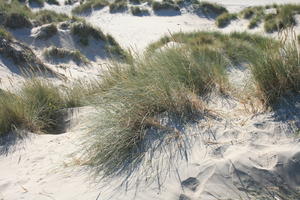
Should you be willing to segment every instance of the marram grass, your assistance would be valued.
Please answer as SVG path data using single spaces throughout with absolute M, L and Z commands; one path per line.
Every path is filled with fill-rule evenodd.
M 181 133 L 166 125 L 161 124 L 159 116 L 163 115 L 178 119 L 181 124 L 189 123 L 200 116 L 206 115 L 209 111 L 201 99 L 206 94 L 213 90 L 219 89 L 220 92 L 230 92 L 230 87 L 227 78 L 226 68 L 231 65 L 246 64 L 252 73 L 256 97 L 265 102 L 266 106 L 271 105 L 288 91 L 295 92 L 299 91 L 299 54 L 294 45 L 286 45 L 272 39 L 246 33 L 232 33 L 227 35 L 214 32 L 196 32 L 192 33 L 179 33 L 162 39 L 150 46 L 144 56 L 135 58 L 130 62 L 124 65 L 113 63 L 103 75 L 98 85 L 98 89 L 93 102 L 98 111 L 93 118 L 93 123 L 88 140 L 89 149 L 87 154 L 89 163 L 95 171 L 96 175 L 110 176 L 135 168 L 143 158 L 148 149 L 144 145 L 145 138 L 148 138 L 148 134 L 153 134 L 153 129 L 158 134 L 175 136 Z M 178 46 L 171 48 L 161 48 L 170 41 L 178 43 Z

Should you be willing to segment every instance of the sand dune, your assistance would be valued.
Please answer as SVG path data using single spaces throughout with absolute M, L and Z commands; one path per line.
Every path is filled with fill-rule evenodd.
M 65 133 L 56 135 L 37 135 L 31 132 L 21 140 L 10 136 L 2 138 L 0 142 L 0 199 L 9 200 L 25 199 L 30 200 L 44 200 L 48 199 L 63 200 L 129 200 L 133 199 L 142 200 L 198 200 L 261 199 L 294 200 L 300 199 L 300 138 L 295 134 L 300 128 L 300 96 L 292 96 L 282 100 L 273 111 L 265 111 L 260 108 L 247 105 L 236 98 L 211 94 L 205 100 L 214 117 L 205 117 L 187 125 L 174 124 L 174 120 L 161 117 L 161 122 L 179 130 L 181 134 L 180 139 L 161 142 L 159 138 L 148 138 L 145 142 L 150 146 L 141 165 L 129 174 L 101 180 L 93 179 L 86 165 L 84 155 L 86 133 L 94 108 L 84 107 L 77 109 L 70 109 L 65 121 L 69 125 Z M 181 31 L 185 32 L 198 30 L 230 32 L 247 30 L 247 20 L 235 20 L 225 29 L 218 29 L 213 20 L 189 13 L 173 16 L 160 16 L 154 15 L 139 17 L 124 13 L 110 14 L 107 7 L 82 16 L 89 22 L 115 37 L 122 47 L 142 51 L 150 44 L 163 36 Z M 45 41 L 34 38 L 38 28 L 30 29 L 20 29 L 13 32 L 14 36 L 31 47 L 42 60 L 42 50 L 52 45 L 80 51 L 93 63 L 84 67 L 73 63 L 66 63 L 66 69 L 57 68 L 55 63 L 48 65 L 54 70 L 66 76 L 70 82 L 80 78 L 96 78 L 101 72 L 101 65 L 107 62 L 102 44 L 92 41 L 90 46 L 86 47 L 79 46 L 69 30 L 59 29 L 56 35 Z M 247 0 L 242 1 L 226 0 L 210 0 L 224 5 L 232 12 L 236 12 L 248 6 L 261 5 L 276 3 L 299 3 L 299 0 Z M 15 65 L 6 58 L 0 56 L 0 72 L 1 88 L 8 89 L 14 84 L 23 79 L 20 75 L 12 73 Z M 244 90 L 249 81 L 249 71 L 241 66 L 228 69 L 230 82 L 238 92 Z M 46 4 L 43 9 L 49 9 L 70 14 L 71 10 L 74 6 L 55 6 Z M 265 34 L 262 25 L 249 32 Z M 300 25 L 294 30 L 300 34 Z M 276 37 L 275 33 L 267 36 Z M 299 15 L 295 18 L 300 21 Z

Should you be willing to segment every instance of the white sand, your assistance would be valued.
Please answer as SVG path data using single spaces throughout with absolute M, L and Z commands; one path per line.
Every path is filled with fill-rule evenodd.
M 192 199 L 258 199 L 260 195 L 265 195 L 266 199 L 286 200 L 291 199 L 300 199 L 299 193 L 289 197 L 285 190 L 294 191 L 300 188 L 300 139 L 294 133 L 299 129 L 300 105 L 300 97 L 290 98 L 274 112 L 263 112 L 255 107 L 247 106 L 233 98 L 228 98 L 212 95 L 206 104 L 219 116 L 215 119 L 201 119 L 198 123 L 191 124 L 181 130 L 183 136 L 179 143 L 186 149 L 181 152 L 177 142 L 172 142 L 161 147 L 155 152 L 151 163 L 142 163 L 142 168 L 133 172 L 128 182 L 126 193 L 124 187 L 117 187 L 125 177 L 121 177 L 95 182 L 84 165 L 84 161 L 79 156 L 83 147 L 81 143 L 86 133 L 85 129 L 90 124 L 86 120 L 93 110 L 92 108 L 82 108 L 74 111 L 70 118 L 70 127 L 64 134 L 56 135 L 38 135 L 32 134 L 17 145 L 12 145 L 10 149 L 6 149 L 7 145 L 1 145 L 0 166 L 0 199 L 9 200 L 16 200 L 20 199 L 33 200 L 53 199 L 58 200 L 90 200 L 101 199 L 124 200 L 128 199 L 147 200 L 159 199 L 163 200 L 176 199 L 185 200 Z M 139 50 L 145 49 L 147 45 L 164 35 L 180 31 L 209 30 L 217 30 L 214 21 L 190 14 L 185 14 L 178 16 L 155 16 L 135 17 L 128 14 L 108 14 L 108 7 L 86 16 L 87 20 L 104 31 L 113 35 L 122 46 Z M 76 48 L 69 33 L 60 30 L 59 34 L 46 43 L 36 41 L 30 38 L 31 32 L 27 30 L 20 30 L 14 33 L 18 39 L 27 38 L 23 41 L 30 45 L 40 57 L 43 49 L 51 44 L 55 44 L 70 49 Z M 249 0 L 240 1 L 230 0 L 210 0 L 220 2 L 234 12 L 251 5 L 258 5 L 276 3 L 300 2 L 298 0 L 291 1 Z M 232 84 L 236 86 L 238 90 L 243 90 L 247 85 L 249 73 L 242 68 L 229 68 L 229 77 Z M 69 70 L 57 69 L 70 79 L 82 77 L 94 76 L 98 73 L 91 68 L 82 68 L 68 64 Z M 6 83 L 4 88 L 9 87 L 10 82 L 13 65 L 1 57 L 0 68 L 0 79 Z M 246 30 L 247 22 L 243 20 L 237 20 L 221 31 L 227 32 Z M 47 8 L 63 12 L 70 12 L 70 8 L 66 9 L 47 5 Z M 96 53 L 97 49 L 93 47 L 86 49 L 86 55 L 91 54 L 92 50 Z M 92 65 L 101 65 L 104 61 L 96 59 Z M 254 32 L 262 32 L 262 27 L 251 30 Z M 22 79 L 14 73 L 17 80 Z M 151 156 L 150 150 L 145 156 Z M 261 193 L 255 195 L 254 191 Z M 15 141 L 10 137 L 11 142 Z

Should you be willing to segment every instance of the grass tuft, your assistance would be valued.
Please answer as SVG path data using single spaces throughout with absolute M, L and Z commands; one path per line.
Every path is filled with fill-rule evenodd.
M 96 9 L 100 9 L 104 7 L 109 5 L 109 2 L 106 0 L 88 0 L 76 7 L 72 10 L 72 13 L 76 14 L 80 14 L 89 10 Z
M 36 12 L 34 16 L 34 18 L 40 25 L 45 24 L 47 24 L 57 22 L 61 22 L 71 19 L 65 14 L 57 13 L 53 11 L 49 10 L 41 10 L 37 12 Z
M 5 38 L 7 40 L 11 40 L 13 38 L 12 34 L 5 29 L 1 27 L 0 28 L 0 37 Z
M 296 38 L 291 42 L 282 42 L 278 45 L 270 42 L 264 44 L 265 48 L 263 50 L 259 49 L 250 57 L 251 69 L 253 76 L 257 86 L 259 95 L 261 100 L 267 105 L 273 105 L 280 98 L 290 92 L 300 92 L 300 53 L 298 48 Z
M 252 29 L 258 26 L 259 24 L 260 22 L 261 24 L 261 21 L 259 17 L 255 17 L 251 19 L 249 24 L 248 27 L 250 29 Z
M 163 10 L 167 9 L 176 10 L 174 11 L 179 11 L 180 9 L 180 8 L 174 1 L 170 0 L 163 0 L 162 2 L 154 1 L 152 3 L 152 9 L 155 11 Z
M 225 13 L 221 15 L 216 18 L 216 23 L 217 27 L 222 28 L 226 27 L 227 26 L 232 22 L 230 21 L 237 19 L 237 14 L 227 13 Z
M 58 31 L 57 26 L 56 24 L 52 23 L 53 24 L 45 25 L 42 27 L 41 28 L 41 33 L 36 37 L 39 39 L 45 39 L 45 40 L 50 38 L 55 35 Z
M 106 37 L 100 29 L 97 29 L 85 22 L 77 22 L 73 24 L 72 23 L 71 30 L 72 34 L 77 35 L 79 38 L 80 43 L 85 46 L 87 46 L 89 43 L 89 38 L 92 37 L 97 40 L 101 40 L 105 41 L 106 39 Z
M 143 9 L 137 6 L 132 6 L 131 8 L 130 6 L 131 13 L 134 15 L 149 15 L 149 11 L 147 9 Z
M 29 19 L 25 16 L 21 14 L 16 13 L 12 13 L 8 15 L 5 21 L 5 23 L 4 25 L 9 28 L 13 29 L 22 28 L 28 28 L 32 26 L 32 25 Z
M 47 59 L 56 58 L 64 58 L 68 57 L 75 61 L 75 62 L 82 63 L 87 63 L 88 61 L 88 59 L 77 50 L 75 51 L 70 50 L 62 48 L 59 48 L 52 46 L 48 48 L 43 52 L 43 54 Z
M 63 98 L 63 97 L 58 88 L 51 84 L 37 79 L 33 79 L 25 82 L 23 86 L 16 94 L 10 92 L 2 91 L 0 93 L 0 135 L 6 134 L 12 131 L 23 129 L 29 131 L 33 132 L 54 133 L 61 124 L 60 122 L 61 110 L 66 107 L 66 103 Z
M 216 17 L 225 13 L 228 13 L 228 10 L 224 7 L 218 4 L 214 3 L 213 3 L 202 1 L 201 2 L 195 1 L 193 4 L 193 8 L 200 11 L 204 14 L 208 16 L 212 16 Z
M 279 6 L 276 8 L 277 12 L 276 14 L 269 14 L 265 16 L 264 23 L 265 21 L 264 27 L 266 32 L 270 33 L 284 29 L 288 27 L 294 26 L 296 25 L 296 21 L 295 20 L 294 15 L 299 14 L 300 14 L 300 5 L 297 5 L 290 4 L 286 5 L 283 5 Z
M 127 9 L 128 9 L 127 2 L 126 0 L 115 0 L 114 2 L 109 5 L 109 11 L 112 13 L 117 12 L 121 12 Z
M 136 16 L 141 15 L 148 15 L 149 13 L 150 12 L 146 9 L 141 9 L 140 7 L 136 6 L 132 6 L 130 9 L 132 14 Z
M 0 12 L 2 13 L 0 25 L 1 23 L 5 26 L 11 28 L 18 28 L 31 27 L 31 20 L 35 21 L 38 25 L 49 24 L 47 23 L 57 22 L 61 22 L 69 19 L 69 17 L 68 16 L 64 14 L 60 14 L 53 11 L 47 10 L 41 10 L 37 12 L 32 12 L 30 8 L 16 0 L 12 0 L 9 4 L 5 1 L 0 1 Z

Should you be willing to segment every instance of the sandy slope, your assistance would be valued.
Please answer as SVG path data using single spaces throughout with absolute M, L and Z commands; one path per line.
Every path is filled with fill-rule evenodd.
M 145 155 L 152 158 L 152 162 L 142 163 L 142 167 L 133 171 L 131 178 L 119 177 L 101 181 L 97 183 L 90 177 L 87 169 L 81 165 L 84 161 L 79 156 L 83 147 L 81 143 L 86 133 L 85 129 L 89 123 L 85 120 L 93 110 L 89 108 L 84 108 L 74 111 L 68 120 L 71 124 L 66 133 L 58 135 L 37 135 L 31 134 L 17 145 L 8 146 L 1 143 L 0 168 L 0 199 L 9 200 L 25 199 L 30 200 L 54 199 L 58 200 L 121 199 L 132 199 L 145 200 L 160 199 L 164 200 L 173 199 L 187 200 L 192 199 L 202 199 L 206 200 L 215 199 L 275 199 L 279 200 L 300 199 L 300 139 L 294 133 L 300 129 L 300 98 L 296 97 L 286 100 L 273 112 L 253 112 L 254 108 L 246 107 L 235 99 L 212 95 L 207 102 L 217 117 L 200 119 L 197 123 L 191 124 L 185 127 L 178 127 L 183 137 L 178 141 L 174 141 L 159 147 L 153 156 L 150 151 Z M 212 20 L 189 14 L 173 16 L 155 16 L 135 17 L 128 14 L 109 14 L 107 8 L 93 12 L 86 17 L 88 21 L 114 36 L 122 46 L 140 50 L 145 48 L 148 44 L 171 32 L 201 30 L 217 30 Z M 259 5 L 268 3 L 299 2 L 298 0 L 282 1 L 271 1 L 251 0 L 245 1 L 221 0 L 231 11 L 237 11 L 249 5 Z M 245 69 L 233 68 L 229 72 L 229 77 L 238 90 L 243 88 L 249 74 Z M 6 87 L 10 87 L 12 69 L 8 70 L 7 66 L 13 67 L 13 65 L 1 57 L 0 68 L 0 78 Z M 65 73 L 69 79 L 97 74 L 90 68 L 81 68 L 77 66 Z M 67 32 L 61 31 L 49 43 L 61 42 L 57 45 L 75 48 Z M 247 22 L 240 20 L 233 23 L 228 27 L 221 30 L 225 32 L 246 30 Z M 46 46 L 42 43 L 31 39 L 25 42 L 34 47 L 37 54 Z M 47 5 L 47 8 L 63 12 L 70 12 L 70 8 L 51 6 Z M 20 37 L 24 34 L 31 35 L 27 30 L 20 30 L 14 34 Z M 125 179 L 128 187 L 117 187 Z M 262 32 L 261 26 L 252 32 Z M 14 143 L 14 138 L 6 138 L 10 142 Z M 21 79 L 18 75 L 14 74 L 17 80 Z M 158 141 L 154 141 L 153 146 L 157 145 Z M 173 124 L 166 119 L 165 123 Z M 96 59 L 97 64 L 102 62 Z
M 148 151 L 145 157 L 152 158 L 151 163 L 147 162 L 141 164 L 141 168 L 134 170 L 129 178 L 124 176 L 106 180 L 95 183 L 84 166 L 80 166 L 85 162 L 79 156 L 83 147 L 81 143 L 85 134 L 85 128 L 90 124 L 86 120 L 93 110 L 92 108 L 84 108 L 74 111 L 71 118 L 65 119 L 71 124 L 66 133 L 59 135 L 32 135 L 19 144 L 9 149 L 2 148 L 0 160 L 0 194 L 3 199 L 68 199 L 72 200 L 89 199 L 141 199 L 145 200 L 156 199 L 206 199 L 256 199 L 261 198 L 286 200 L 299 198 L 300 180 L 300 141 L 294 132 L 299 129 L 300 97 L 295 97 L 283 102 L 274 112 L 256 113 L 251 112 L 251 106 L 245 109 L 244 105 L 232 98 L 226 98 L 212 95 L 207 102 L 216 117 L 200 119 L 195 123 L 182 127 L 165 119 L 164 123 L 177 127 L 182 136 L 180 140 L 170 142 L 162 146 L 157 146 L 160 140 L 149 139 L 156 148 L 156 152 Z M 248 79 L 247 72 L 243 69 L 235 68 L 229 71 L 232 83 L 240 83 L 239 89 Z M 233 74 L 246 74 L 238 79 Z M 125 184 L 121 187 L 117 187 L 125 180 Z
M 86 114 L 90 112 L 89 107 L 79 110 L 73 110 L 74 117 L 81 120 L 71 120 L 70 127 L 65 134 L 55 135 L 39 135 L 31 134 L 17 145 L 7 146 L 1 146 L 0 171 L 0 199 L 9 200 L 26 199 L 30 200 L 63 199 L 95 199 L 98 194 L 91 182 L 88 181 L 89 177 L 83 167 L 78 166 L 80 160 L 76 157 L 76 153 L 80 148 L 83 135 L 83 124 Z M 9 138 L 10 144 L 15 142 L 14 138 Z M 94 193 L 91 193 L 91 188 L 93 188 Z

